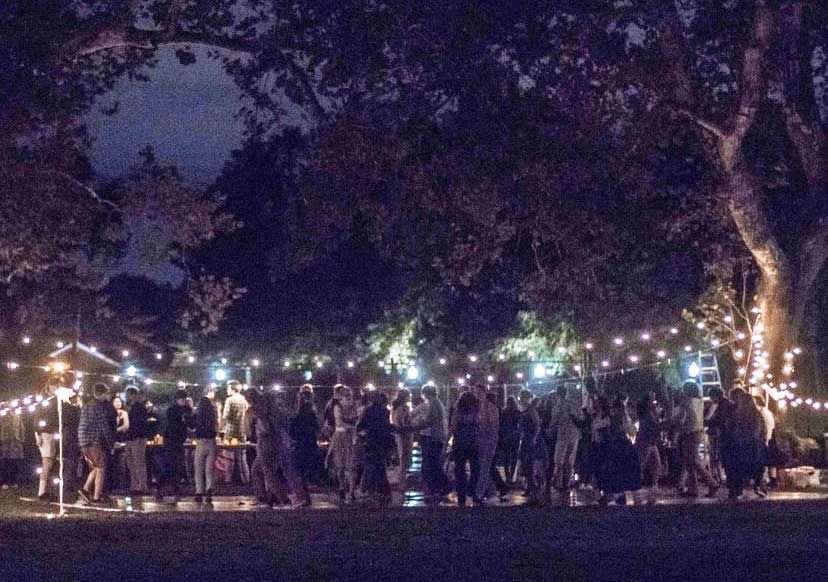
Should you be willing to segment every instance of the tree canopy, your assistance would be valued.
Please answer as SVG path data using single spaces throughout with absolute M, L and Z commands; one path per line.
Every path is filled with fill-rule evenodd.
M 382 320 L 394 329 L 413 320 L 419 337 L 434 346 L 491 347 L 515 328 L 518 313 L 529 309 L 550 324 L 566 322 L 584 337 L 606 330 L 663 325 L 712 288 L 728 294 L 744 280 L 764 311 L 774 366 L 802 332 L 806 311 L 823 282 L 828 251 L 826 101 L 828 9 L 819 3 L 792 0 L 536 1 L 463 3 L 241 0 L 136 0 L 116 2 L 51 2 L 3 8 L 4 30 L 4 119 L 15 129 L 5 147 L 5 179 L 27 194 L 38 166 L 52 178 L 38 180 L 38 205 L 90 208 L 73 221 L 57 220 L 34 244 L 14 245 L 33 228 L 4 233 L 2 271 L 8 283 L 48 272 L 94 235 L 109 245 L 107 224 L 114 223 L 140 238 L 141 220 L 119 220 L 118 192 L 161 210 L 169 236 L 186 236 L 181 219 L 197 219 L 196 240 L 169 240 L 164 256 L 176 263 L 221 232 L 227 232 L 196 257 L 197 269 L 230 262 L 227 248 L 242 248 L 242 257 L 269 267 L 266 280 L 254 270 L 235 269 L 237 277 L 256 285 L 250 302 L 240 301 L 235 321 L 229 301 L 238 295 L 230 280 L 201 278 L 214 292 L 187 294 L 197 306 L 213 295 L 220 316 L 202 318 L 197 326 L 213 331 L 227 310 L 237 328 L 253 313 L 275 321 L 283 342 L 316 334 L 318 349 L 338 349 Z M 194 45 L 206 45 L 245 92 L 240 108 L 248 131 L 246 142 L 208 195 L 175 186 L 178 209 L 138 193 L 164 197 L 170 170 L 137 173 L 122 183 L 99 188 L 84 156 L 85 135 L 73 120 L 121 75 L 140 79 L 159 47 L 174 47 L 183 66 L 195 60 Z M 234 233 L 221 205 L 224 198 L 249 224 Z M 198 318 L 184 307 L 180 320 L 190 328 Z M 2 211 L 17 215 L 22 195 Z

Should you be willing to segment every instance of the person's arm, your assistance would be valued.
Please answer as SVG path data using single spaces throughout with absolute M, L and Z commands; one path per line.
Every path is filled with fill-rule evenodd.
M 129 414 L 125 410 L 122 415 L 123 420 L 123 424 L 118 427 L 117 431 L 121 433 L 128 433 L 130 426 Z

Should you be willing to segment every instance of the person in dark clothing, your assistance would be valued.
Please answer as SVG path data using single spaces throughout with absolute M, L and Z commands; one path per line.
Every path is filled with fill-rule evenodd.
M 371 392 L 369 396 L 369 405 L 364 411 L 362 417 L 357 426 L 357 432 L 365 435 L 365 469 L 363 483 L 363 489 L 369 496 L 373 496 L 382 504 L 389 504 L 391 493 L 386 470 L 388 456 L 396 445 L 393 434 L 393 428 L 390 421 L 387 396 L 381 392 Z
M 744 487 L 756 473 L 758 465 L 761 461 L 761 449 L 764 439 L 764 421 L 751 396 L 741 388 L 731 390 L 731 399 L 734 404 L 733 413 L 730 419 L 729 430 L 731 439 L 729 456 L 730 472 L 727 476 L 727 484 L 729 492 L 729 499 L 737 499 L 742 496 Z
M 721 464 L 725 474 L 725 479 L 729 492 L 735 491 L 737 481 L 734 469 L 735 444 L 733 430 L 733 420 L 735 413 L 735 405 L 733 401 L 725 397 L 723 392 L 717 388 L 713 388 L 710 393 L 710 397 L 716 408 L 707 422 L 709 431 L 715 434 Z
M 321 453 L 317 441 L 320 428 L 317 412 L 313 402 L 313 392 L 307 389 L 300 391 L 297 415 L 292 419 L 290 427 L 290 435 L 292 439 L 294 463 L 297 471 L 301 477 L 302 490 L 305 498 L 309 498 L 308 484 L 318 482 L 321 466 Z
M 194 465 L 196 492 L 195 501 L 199 504 L 203 498 L 206 503 L 212 503 L 215 463 L 217 451 L 216 440 L 218 432 L 218 415 L 212 399 L 205 395 L 200 398 L 191 420 L 196 446 L 194 456 Z
M 489 475 L 491 481 L 494 485 L 498 493 L 499 498 L 501 502 L 505 502 L 509 487 L 505 479 L 502 477 L 498 467 L 499 466 L 500 446 L 500 419 L 502 412 L 498 405 L 498 394 L 492 391 L 486 392 L 486 399 L 496 408 L 498 415 L 498 423 L 497 442 L 495 448 L 495 456 L 490 466 Z
M 506 480 L 507 484 L 511 484 L 514 480 L 514 475 L 517 464 L 520 441 L 520 429 L 519 425 L 520 415 L 515 397 L 511 396 L 507 398 L 505 408 L 501 411 L 500 418 L 499 436 L 498 445 L 498 460 L 503 467 L 506 475 Z
M 130 478 L 130 491 L 132 495 L 141 495 L 147 493 L 146 440 L 151 437 L 146 405 L 139 389 L 135 386 L 128 386 L 125 391 L 129 422 L 129 429 L 126 435 L 125 454 L 126 463 Z
M 521 441 L 518 455 L 525 481 L 526 495 L 531 503 L 539 503 L 540 485 L 538 481 L 538 475 L 542 476 L 545 472 L 542 465 L 542 457 L 545 453 L 545 444 L 540 425 L 540 421 L 537 409 L 537 401 L 531 391 L 524 389 L 519 395 L 520 415 L 520 427 Z
M 185 453 L 185 443 L 193 412 L 187 392 L 179 389 L 175 394 L 174 402 L 167 411 L 166 424 L 164 431 L 163 456 L 163 470 L 158 485 L 156 497 L 158 501 L 163 501 L 165 488 L 171 488 L 175 499 L 177 500 L 181 479 L 184 473 Z
M 78 431 L 80 423 L 81 410 L 77 403 L 77 396 L 74 396 L 62 403 L 62 409 L 63 431 L 60 436 L 63 443 L 63 459 L 64 467 L 63 471 L 64 487 L 65 491 L 73 491 L 77 490 L 79 464 L 82 459 L 80 446 L 78 438 Z
M 627 491 L 635 492 L 641 489 L 641 474 L 638 454 L 629 439 L 628 434 L 631 423 L 623 401 L 616 398 L 611 407 L 609 413 L 609 426 L 601 446 L 601 461 L 597 468 L 597 475 L 599 486 L 603 494 L 600 500 L 601 504 L 606 504 L 609 496 L 617 495 L 616 504 L 623 505 L 627 502 L 626 495 Z
M 477 494 L 477 486 L 480 469 L 477 433 L 479 426 L 479 414 L 480 404 L 476 396 L 471 392 L 464 392 L 459 398 L 451 419 L 451 433 L 453 437 L 452 450 L 455 474 L 455 486 L 457 494 L 457 502 L 459 507 L 464 507 L 467 499 L 467 494 L 471 494 L 474 504 L 479 505 L 481 501 Z M 470 475 L 468 475 L 466 467 L 468 463 Z

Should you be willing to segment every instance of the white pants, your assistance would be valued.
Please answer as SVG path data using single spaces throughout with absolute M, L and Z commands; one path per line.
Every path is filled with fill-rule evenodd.
M 197 439 L 194 460 L 194 464 L 196 491 L 196 495 L 202 495 L 208 492 L 212 492 L 214 481 L 214 470 L 217 450 L 215 439 Z M 206 490 L 205 487 L 205 477 L 206 479 Z

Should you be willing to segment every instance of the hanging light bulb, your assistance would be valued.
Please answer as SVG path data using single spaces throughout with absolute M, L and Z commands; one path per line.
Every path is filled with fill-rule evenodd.
M 724 322 L 727 323 L 732 323 L 733 319 L 732 316 L 728 315 L 724 317 Z
M 662 350 L 659 350 L 657 353 L 657 357 L 660 359 L 664 359 L 666 356 L 666 351 Z
M 684 348 L 685 352 L 690 353 L 688 352 L 692 352 L 692 346 L 688 345 L 687 344 Z
M 259 367 L 261 364 L 260 360 L 255 358 L 251 360 L 251 365 L 254 367 Z
M 621 337 L 616 337 L 615 339 L 614 337 L 613 343 L 617 346 L 622 346 L 624 342 L 623 338 Z
M 673 327 L 673 328 L 670 329 L 670 334 L 675 335 L 677 335 L 679 332 L 678 328 Z
M 646 332 L 641 335 L 641 340 L 644 341 L 650 341 L 651 337 L 651 334 Z
M 639 361 L 639 356 L 637 355 L 631 355 L 630 354 L 629 359 L 632 363 L 638 363 Z
M 603 368 L 607 368 L 610 366 L 610 362 L 606 360 L 603 360 L 601 363 L 601 365 Z
M 477 362 L 478 361 L 478 357 L 475 355 L 473 354 L 469 356 L 469 360 L 473 363 Z
M 121 353 L 122 357 L 126 358 L 130 356 L 130 351 L 125 349 Z
M 500 361 L 504 361 L 506 359 L 506 355 L 502 353 L 501 352 L 498 356 L 498 360 Z
M 191 355 L 190 354 L 187 358 L 188 363 L 192 364 L 195 363 L 196 359 L 195 356 Z
M 593 350 L 594 346 L 593 343 L 589 342 L 588 341 L 585 345 L 585 349 L 588 350 Z
M 155 356 L 156 360 L 160 360 L 159 361 L 163 359 L 163 354 L 161 353 L 156 353 Z
M 353 361 L 348 361 L 347 363 L 347 367 L 350 368 L 354 368 L 355 364 Z

